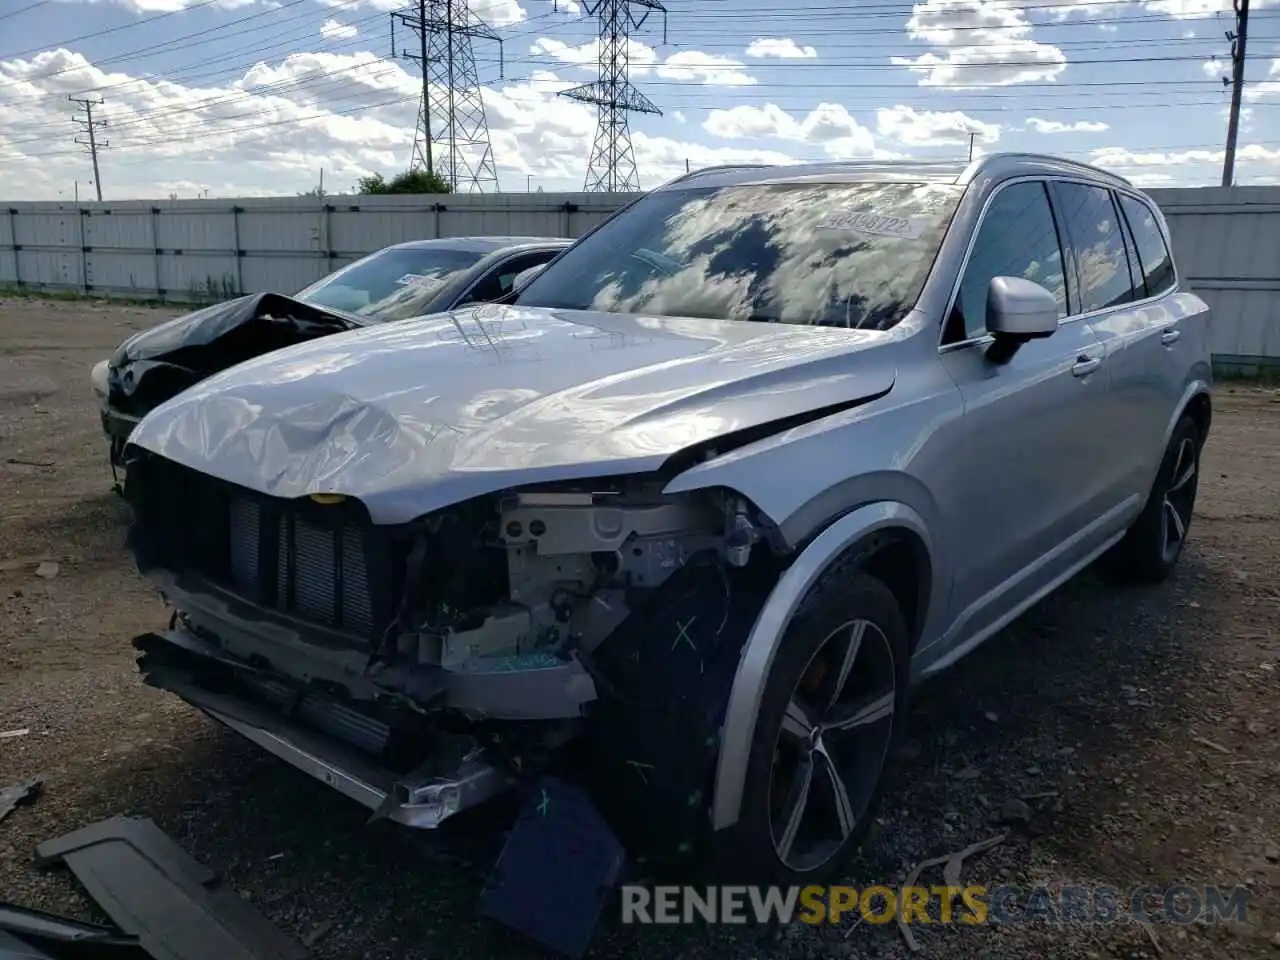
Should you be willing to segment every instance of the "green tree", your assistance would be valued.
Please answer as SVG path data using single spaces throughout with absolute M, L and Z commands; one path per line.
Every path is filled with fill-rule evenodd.
M 441 194 L 450 192 L 450 186 L 437 174 L 421 170 L 402 172 L 388 182 L 380 172 L 359 179 L 359 194 Z

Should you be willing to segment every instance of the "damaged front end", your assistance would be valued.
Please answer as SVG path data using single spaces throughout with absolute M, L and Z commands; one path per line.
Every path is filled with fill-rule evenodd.
M 134 426 L 152 409 L 214 373 L 281 348 L 362 326 L 354 319 L 281 294 L 261 293 L 233 299 L 188 313 L 141 332 L 125 340 L 108 360 L 97 365 L 92 373 L 93 388 L 100 398 L 102 427 L 111 445 L 111 465 L 122 466 L 123 448 Z
M 430 828 L 520 782 L 562 765 L 571 744 L 602 742 L 593 721 L 621 730 L 643 715 L 620 703 L 618 689 L 654 631 L 655 656 L 646 655 L 644 690 L 663 712 L 661 683 L 707 671 L 709 646 L 688 666 L 661 666 L 698 648 L 673 600 L 703 605 L 700 629 L 742 638 L 746 629 L 727 630 L 729 572 L 745 569 L 762 528 L 748 503 L 712 492 L 663 497 L 659 480 L 634 479 L 557 486 L 478 497 L 398 526 L 374 525 L 359 500 L 328 494 L 288 500 L 253 492 L 131 447 L 126 494 L 136 513 L 130 539 L 140 567 L 175 610 L 169 630 L 136 638 L 146 682 L 171 691 L 259 745 L 387 818 L 409 826 Z M 719 675 L 731 677 L 737 647 L 719 646 Z

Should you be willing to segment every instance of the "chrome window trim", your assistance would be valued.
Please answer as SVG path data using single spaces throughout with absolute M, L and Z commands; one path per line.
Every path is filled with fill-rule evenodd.
M 950 343 L 941 342 L 946 333 L 947 319 L 953 310 L 979 233 L 995 197 L 1005 188 L 1025 182 L 1052 183 L 1072 183 L 1127 195 L 1141 203 L 1151 211 L 1161 233 L 1174 268 L 1174 285 L 1160 294 L 1127 303 L 1079 314 L 1069 315 L 1059 320 L 1059 326 L 1082 320 L 1089 320 L 1118 311 L 1135 309 L 1156 302 L 1180 291 L 1181 278 L 1178 266 L 1172 252 L 1172 245 L 1164 219 L 1155 205 L 1136 190 L 1099 182 L 1084 176 L 1070 176 L 1059 174 L 1025 174 L 1011 177 L 998 183 L 987 196 L 973 229 L 970 233 L 963 257 L 944 310 L 938 334 L 939 340 L 938 349 L 940 353 L 992 341 L 992 334 L 987 334 Z M 1062 250 L 1065 271 L 1068 251 Z M 1119 213 L 1123 216 L 1123 210 L 1115 203 Z M 1049 200 L 1052 208 L 1052 196 Z

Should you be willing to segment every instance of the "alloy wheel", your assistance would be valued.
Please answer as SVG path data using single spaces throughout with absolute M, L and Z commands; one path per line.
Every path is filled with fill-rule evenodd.
M 770 828 L 776 854 L 785 866 L 799 873 L 817 870 L 838 854 L 870 805 L 892 741 L 897 684 L 893 647 L 884 632 L 868 619 L 856 619 L 829 634 L 807 664 L 788 701 L 775 747 L 770 780 Z
M 1196 442 L 1192 437 L 1184 437 L 1179 444 L 1169 486 L 1163 496 L 1161 516 L 1162 546 L 1162 558 L 1167 563 L 1172 562 L 1178 555 L 1183 546 L 1194 506 L 1198 470 Z

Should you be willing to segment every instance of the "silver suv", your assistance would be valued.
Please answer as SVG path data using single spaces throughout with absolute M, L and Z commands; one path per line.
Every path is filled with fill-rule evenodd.
M 995 155 L 967 165 L 864 164 L 716 169 L 688 175 L 631 203 L 518 288 L 517 299 L 328 337 L 252 360 L 202 382 L 152 411 L 132 433 L 126 455 L 137 561 L 175 609 L 168 629 L 136 638 L 145 677 L 389 819 L 423 828 L 549 771 L 577 779 L 633 853 L 708 861 L 736 876 L 797 884 L 828 876 L 868 824 L 912 681 L 945 668 L 1092 561 L 1113 576 L 1158 581 L 1176 564 L 1192 517 L 1200 452 L 1210 425 L 1209 308 L 1180 282 L 1161 212 L 1126 180 L 1077 163 L 1032 155 Z

